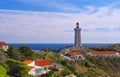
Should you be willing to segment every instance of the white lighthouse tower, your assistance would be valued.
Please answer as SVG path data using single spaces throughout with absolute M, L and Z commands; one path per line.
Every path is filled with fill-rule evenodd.
M 81 28 L 79 27 L 79 23 L 77 21 L 76 26 L 75 30 L 74 28 L 75 34 L 75 41 L 74 39 L 75 43 L 75 46 L 80 46 L 81 44 Z

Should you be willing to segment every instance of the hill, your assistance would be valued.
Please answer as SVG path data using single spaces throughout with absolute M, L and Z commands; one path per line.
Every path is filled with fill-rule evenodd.
M 87 52 L 98 50 L 110 50 L 118 52 L 120 52 L 120 44 L 116 44 L 111 46 L 93 47 L 66 47 L 62 48 L 58 51 L 57 51 L 50 49 L 46 49 L 38 51 L 33 51 L 30 47 L 22 46 L 17 48 L 11 47 L 9 47 L 9 48 L 6 52 L 2 50 L 0 50 L 0 66 L 1 70 L 0 73 L 0 77 L 9 77 L 13 76 L 18 77 L 33 77 L 29 75 L 26 69 L 28 69 L 28 68 L 23 62 L 24 60 L 29 59 L 35 60 L 40 59 L 45 59 L 50 61 L 54 63 L 57 63 L 61 65 L 62 70 L 53 69 L 52 71 L 41 76 L 42 77 L 63 77 L 74 74 L 75 75 L 78 77 L 119 77 L 120 75 L 120 57 L 106 57 L 91 56 L 87 55 Z M 58 53 L 60 50 L 64 50 L 65 49 L 69 49 L 71 51 L 76 51 L 80 52 L 85 56 L 85 60 L 81 61 L 73 60 L 69 60 L 65 58 Z

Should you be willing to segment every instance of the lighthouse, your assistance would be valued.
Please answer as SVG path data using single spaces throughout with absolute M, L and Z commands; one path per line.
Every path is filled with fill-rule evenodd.
M 75 41 L 75 46 L 80 46 L 81 44 L 81 28 L 79 26 L 79 22 L 76 23 L 76 28 L 74 29 L 75 33 L 75 38 L 74 43 Z

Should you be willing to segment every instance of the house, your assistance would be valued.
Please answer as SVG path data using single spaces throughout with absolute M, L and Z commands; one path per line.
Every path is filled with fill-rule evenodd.
M 115 56 L 119 56 L 119 53 L 118 52 L 110 51 L 95 51 L 87 53 L 91 56 L 99 56 L 106 57 Z
M 73 52 L 70 52 L 64 55 L 72 59 L 73 60 L 83 60 L 84 59 L 83 55 L 79 52 L 71 51 Z
M 54 68 L 60 70 L 62 70 L 62 65 L 57 63 L 52 63 L 54 64 Z
M 49 70 L 50 72 L 50 68 L 54 66 L 53 65 L 50 61 L 46 60 L 25 60 L 24 63 L 27 64 L 27 65 L 29 68 L 30 69 L 28 73 L 31 75 L 35 75 L 33 76 L 44 74 L 48 72 Z
M 66 54 L 70 52 L 70 50 L 66 48 L 62 49 L 58 52 L 61 54 Z
M 8 44 L 2 41 L 0 41 L 0 48 L 4 50 L 5 51 L 7 51 L 8 47 Z

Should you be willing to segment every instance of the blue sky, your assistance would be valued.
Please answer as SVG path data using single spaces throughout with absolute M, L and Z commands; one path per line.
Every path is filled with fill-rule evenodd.
M 104 6 L 110 5 L 112 3 L 117 3 L 120 1 L 118 0 L 1 0 L 0 3 L 0 9 L 4 9 L 17 10 L 32 11 L 38 11 L 42 12 L 46 11 L 51 12 L 70 12 L 68 13 L 73 12 L 79 12 L 83 10 L 87 10 L 88 5 L 89 6 L 92 6 L 98 8 Z M 115 8 L 119 8 L 120 5 L 119 5 Z
M 119 43 L 120 41 L 120 35 L 119 37 L 120 31 L 120 14 L 119 16 L 120 10 L 120 1 L 118 0 L 0 0 L 0 40 L 5 41 L 9 43 L 73 43 L 74 41 L 74 32 L 75 24 L 76 22 L 80 22 L 80 26 L 82 29 L 82 43 Z

